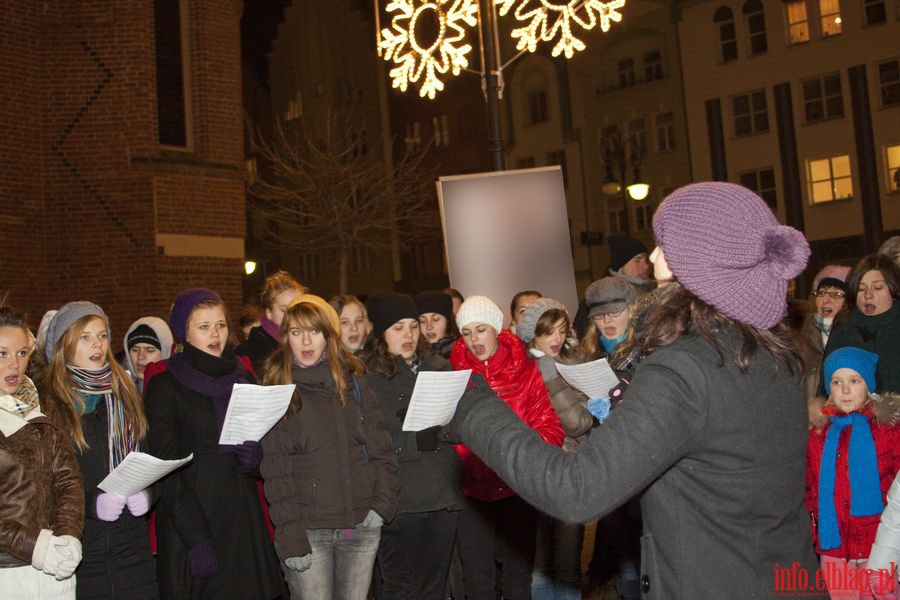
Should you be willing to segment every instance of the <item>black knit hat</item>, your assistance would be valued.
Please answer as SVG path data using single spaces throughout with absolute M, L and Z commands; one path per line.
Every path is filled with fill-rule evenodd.
M 448 323 L 453 323 L 452 304 L 452 300 L 450 296 L 444 292 L 440 291 L 427 291 L 419 293 L 415 297 L 415 301 L 419 314 L 432 313 L 436 313 L 445 317 Z
M 155 331 L 148 324 L 141 324 L 129 333 L 126 344 L 126 348 L 129 350 L 135 345 L 139 343 L 149 344 L 162 351 L 162 345 Z
M 419 315 L 415 301 L 409 295 L 397 293 L 380 293 L 370 298 L 366 306 L 369 318 L 373 325 L 373 336 L 380 337 L 390 327 L 399 320 L 407 318 L 418 319 Z
M 648 250 L 640 241 L 620 235 L 613 235 L 608 237 L 608 244 L 610 251 L 611 261 L 610 268 L 616 272 L 620 269 L 633 258 L 642 253 L 647 254 Z

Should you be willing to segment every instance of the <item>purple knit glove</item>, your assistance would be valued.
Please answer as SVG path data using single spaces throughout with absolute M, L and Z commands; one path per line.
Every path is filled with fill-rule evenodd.
M 246 441 L 235 446 L 234 452 L 239 466 L 243 469 L 248 470 L 254 469 L 259 466 L 263 455 L 263 449 L 261 443 L 254 441 Z
M 103 521 L 112 522 L 117 520 L 123 511 L 127 501 L 126 497 L 105 492 L 98 495 L 96 499 L 96 513 L 98 518 Z
M 191 548 L 188 554 L 192 577 L 199 579 L 210 579 L 218 573 L 218 563 L 214 552 L 210 544 L 209 540 L 204 540 Z
M 130 513 L 136 517 L 144 516 L 149 510 L 150 506 L 150 500 L 148 492 L 145 489 L 133 495 L 128 497 L 126 503 Z

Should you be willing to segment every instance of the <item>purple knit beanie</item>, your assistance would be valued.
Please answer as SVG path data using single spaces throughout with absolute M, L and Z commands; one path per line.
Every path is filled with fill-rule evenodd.
M 204 288 L 190 288 L 183 291 L 178 295 L 173 303 L 170 314 L 170 323 L 172 332 L 177 342 L 184 342 L 186 339 L 186 330 L 190 314 L 197 305 L 205 301 L 212 301 L 224 304 L 224 302 L 219 294 L 210 289 Z
M 703 182 L 682 187 L 668 196 L 658 208 L 653 219 L 653 228 L 670 270 L 680 283 L 702 300 L 733 319 L 764 330 L 774 327 L 785 315 L 787 282 L 804 271 L 811 249 L 802 233 L 791 227 L 780 225 L 763 200 L 749 189 L 735 184 L 718 182 Z

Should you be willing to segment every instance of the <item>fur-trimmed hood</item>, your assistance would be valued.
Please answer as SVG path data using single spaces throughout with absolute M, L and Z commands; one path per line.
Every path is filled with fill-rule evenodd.
M 871 417 L 873 422 L 880 425 L 900 425 L 900 394 L 892 393 L 878 394 L 874 400 L 864 405 L 858 412 Z M 810 419 L 812 428 L 823 429 L 828 422 L 826 417 L 844 414 L 826 401 L 820 412 L 822 419 Z M 814 408 L 810 408 L 811 413 Z

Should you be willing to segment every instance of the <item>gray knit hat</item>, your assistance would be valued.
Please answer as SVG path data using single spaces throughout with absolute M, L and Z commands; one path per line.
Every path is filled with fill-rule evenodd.
M 566 307 L 562 303 L 550 298 L 542 297 L 528 304 L 522 316 L 516 325 L 515 331 L 519 338 L 526 344 L 530 342 L 534 339 L 536 326 L 538 321 L 545 312 L 554 309 L 560 309 L 568 315 Z
M 668 196 L 658 208 L 653 219 L 654 232 L 671 272 L 682 285 L 702 300 L 733 319 L 763 330 L 771 329 L 783 318 L 787 309 L 787 283 L 805 269 L 811 250 L 802 233 L 791 227 L 780 225 L 770 209 L 760 197 L 743 186 L 720 182 L 703 182 L 682 187 Z
M 66 304 L 59 308 L 47 327 L 45 354 L 48 361 L 52 361 L 55 348 L 68 329 L 80 318 L 88 316 L 96 316 L 103 319 L 107 327 L 107 331 L 109 334 L 109 322 L 106 314 L 100 307 L 90 301 L 74 301 Z
M 598 314 L 619 312 L 634 303 L 639 294 L 638 288 L 619 277 L 607 276 L 593 282 L 587 289 L 585 293 L 585 303 L 588 310 L 588 316 L 592 317 Z

